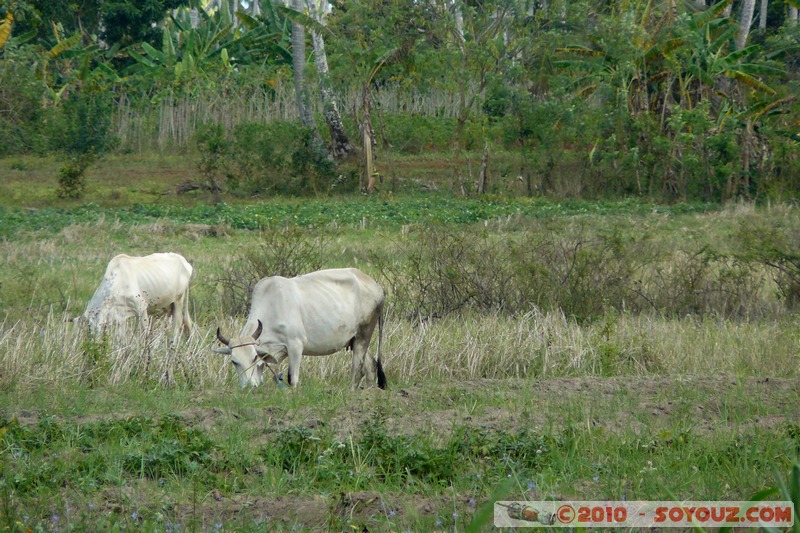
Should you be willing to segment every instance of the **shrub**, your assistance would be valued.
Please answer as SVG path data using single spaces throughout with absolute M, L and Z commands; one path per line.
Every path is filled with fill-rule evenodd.
M 387 115 L 381 117 L 388 142 L 397 150 L 403 153 L 419 153 L 425 150 L 443 150 L 448 148 L 455 128 L 455 119 L 451 117 L 444 117 L 424 116 L 410 113 Z
M 757 316 L 763 312 L 761 300 L 759 294 L 763 279 L 757 274 L 754 263 L 720 253 L 707 246 L 702 246 L 695 248 L 689 247 L 677 250 L 669 256 L 665 256 L 660 263 L 649 266 L 644 276 L 642 298 L 654 309 L 663 314 L 680 316 L 712 314 L 719 317 L 738 318 Z
M 292 153 L 291 164 L 294 176 L 298 179 L 297 192 L 302 193 L 312 193 L 327 192 L 330 188 L 335 177 L 335 164 L 330 154 L 321 144 L 312 130 L 303 127 L 301 131 L 300 142 Z
M 500 312 L 514 315 L 528 313 L 535 307 L 545 312 L 557 310 L 578 321 L 592 321 L 606 315 L 608 310 L 643 312 L 682 316 L 687 314 L 745 318 L 763 315 L 769 306 L 760 295 L 764 280 L 752 262 L 744 258 L 719 253 L 707 247 L 667 252 L 644 234 L 634 236 L 622 230 L 596 231 L 589 222 L 580 221 L 565 228 L 546 223 L 498 236 L 479 230 L 459 230 L 437 227 L 412 230 L 396 247 L 372 254 L 371 261 L 378 269 L 382 283 L 388 290 L 393 310 L 408 318 L 419 320 L 444 317 L 465 311 Z M 787 260 L 782 265 L 782 276 L 791 271 L 797 279 L 800 268 Z M 784 284 L 787 296 L 792 289 L 789 275 Z
M 559 235 L 546 231 L 525 231 L 499 240 L 483 232 L 458 232 L 444 228 L 422 229 L 402 244 L 402 260 L 391 262 L 376 255 L 374 259 L 392 293 L 392 303 L 403 315 L 423 319 L 441 317 L 464 310 L 499 311 L 515 314 L 528 312 L 534 306 L 544 309 L 560 309 L 570 316 L 581 319 L 588 319 L 601 315 L 606 306 L 622 307 L 629 293 L 635 268 L 645 258 L 637 259 L 633 252 L 640 254 L 642 249 L 613 237 L 592 235 L 588 227 L 579 225 L 570 233 Z
M 226 152 L 228 184 L 232 191 L 247 195 L 268 194 L 305 194 L 313 192 L 327 192 L 334 180 L 336 168 L 333 160 L 327 157 L 327 153 L 313 148 L 313 131 L 303 128 L 298 122 L 275 121 L 267 123 L 248 123 L 237 126 L 233 133 L 233 139 Z
M 109 135 L 111 123 L 112 106 L 111 93 L 85 89 L 72 92 L 62 103 L 59 116 L 53 126 L 52 140 L 53 148 L 65 155 L 67 160 L 59 171 L 58 186 L 57 193 L 59 197 L 80 198 L 85 188 L 84 174 L 88 167 L 115 145 L 116 139 Z
M 329 253 L 328 241 L 324 237 L 307 235 L 295 226 L 280 230 L 261 231 L 259 243 L 244 250 L 240 256 L 232 261 L 230 266 L 218 281 L 222 288 L 222 305 L 227 314 L 239 315 L 247 312 L 253 288 L 260 279 L 269 276 L 293 277 L 323 268 Z
M 56 193 L 59 198 L 67 198 L 76 199 L 81 197 L 86 187 L 85 172 L 97 159 L 93 151 L 83 154 L 75 154 L 68 156 L 67 161 L 59 168 L 58 175 L 58 187 Z
M 199 126 L 195 138 L 200 156 L 198 163 L 198 170 L 206 182 L 204 186 L 208 191 L 219 192 L 223 189 L 219 183 L 220 176 L 225 170 L 229 156 L 230 144 L 226 136 L 225 130 L 221 124 L 212 123 Z
M 788 309 L 797 309 L 800 304 L 800 239 L 797 229 L 800 224 L 796 213 L 791 213 L 782 220 L 763 221 L 754 219 L 741 222 L 738 230 L 741 246 L 738 256 L 742 261 L 754 261 L 766 267 L 772 274 L 778 289 L 778 295 Z

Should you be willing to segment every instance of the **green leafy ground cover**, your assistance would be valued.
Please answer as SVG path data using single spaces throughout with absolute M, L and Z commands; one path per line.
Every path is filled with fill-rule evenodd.
M 372 227 L 396 228 L 408 224 L 467 224 L 503 217 L 545 218 L 581 215 L 638 215 L 651 213 L 674 214 L 707 212 L 715 209 L 711 204 L 681 204 L 667 206 L 636 200 L 627 200 L 596 202 L 577 200 L 557 201 L 521 198 L 469 199 L 456 199 L 448 195 L 404 196 L 396 198 L 362 198 L 358 197 L 316 198 L 299 200 L 283 199 L 253 203 L 184 206 L 176 205 L 140 204 L 125 208 L 107 208 L 92 204 L 71 208 L 18 209 L 0 206 L 0 237 L 8 239 L 17 236 L 19 232 L 44 231 L 55 232 L 74 224 L 94 224 L 101 220 L 118 221 L 124 225 L 143 224 L 166 220 L 179 224 L 198 224 L 227 225 L 235 229 L 255 229 L 286 226 L 319 226 L 340 225 L 353 227 L 362 224 Z

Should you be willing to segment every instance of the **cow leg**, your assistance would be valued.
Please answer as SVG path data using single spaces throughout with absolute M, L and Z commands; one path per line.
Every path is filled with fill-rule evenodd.
M 288 374 L 289 384 L 294 387 L 298 385 L 300 381 L 300 364 L 302 357 L 303 347 L 301 342 L 292 342 L 287 345 L 288 363 Z
M 353 344 L 353 360 L 352 364 L 353 372 L 353 379 L 352 388 L 356 389 L 359 385 L 362 379 L 365 378 L 365 387 L 373 386 L 376 380 L 375 373 L 375 361 L 368 355 L 369 342 L 371 335 L 371 328 L 363 328 L 357 335 Z
M 172 323 L 172 333 L 173 343 L 177 343 L 180 336 L 184 320 L 183 315 L 183 308 L 180 300 L 172 303 L 169 307 Z
M 352 380 L 351 389 L 356 391 L 364 375 L 364 358 L 363 349 L 357 349 L 355 343 L 354 343 L 352 351 L 353 352 L 352 359 Z
M 183 314 L 183 327 L 188 337 L 191 333 L 193 324 L 190 316 L 189 309 L 189 301 L 188 288 L 182 296 Z
M 147 332 L 149 327 L 149 318 L 147 310 L 147 305 L 141 297 L 142 296 L 137 296 L 135 302 L 137 326 L 137 330 L 141 333 L 143 332 Z
M 352 345 L 353 353 L 353 389 L 357 388 L 360 382 L 362 377 L 365 377 L 366 387 L 374 386 L 377 382 L 376 373 L 376 361 L 370 356 L 368 352 L 370 341 L 379 318 L 379 315 L 375 315 L 371 321 L 361 325 L 355 338 Z

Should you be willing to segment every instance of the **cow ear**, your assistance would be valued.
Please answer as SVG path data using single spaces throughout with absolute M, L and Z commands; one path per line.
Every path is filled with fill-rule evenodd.
M 232 351 L 230 347 L 221 347 L 219 348 L 212 348 L 213 352 L 226 355 L 231 355 Z
M 256 345 L 256 351 L 257 355 L 261 360 L 266 362 L 270 364 L 279 364 L 276 358 L 266 351 Z
M 252 336 L 254 340 L 258 340 L 261 334 L 263 328 L 263 324 L 259 318 L 257 328 L 253 334 Z
M 277 365 L 279 364 L 278 360 L 273 356 L 269 354 L 262 354 L 264 355 L 258 354 L 262 361 L 263 361 L 270 364 Z

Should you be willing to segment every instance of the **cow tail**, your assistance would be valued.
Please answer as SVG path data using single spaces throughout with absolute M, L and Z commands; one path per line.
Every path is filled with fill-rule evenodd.
M 382 342 L 384 319 L 383 305 L 382 304 L 379 310 L 378 331 L 377 365 L 377 371 L 378 387 L 381 389 L 386 389 L 387 383 L 386 375 L 385 375 L 382 364 Z

